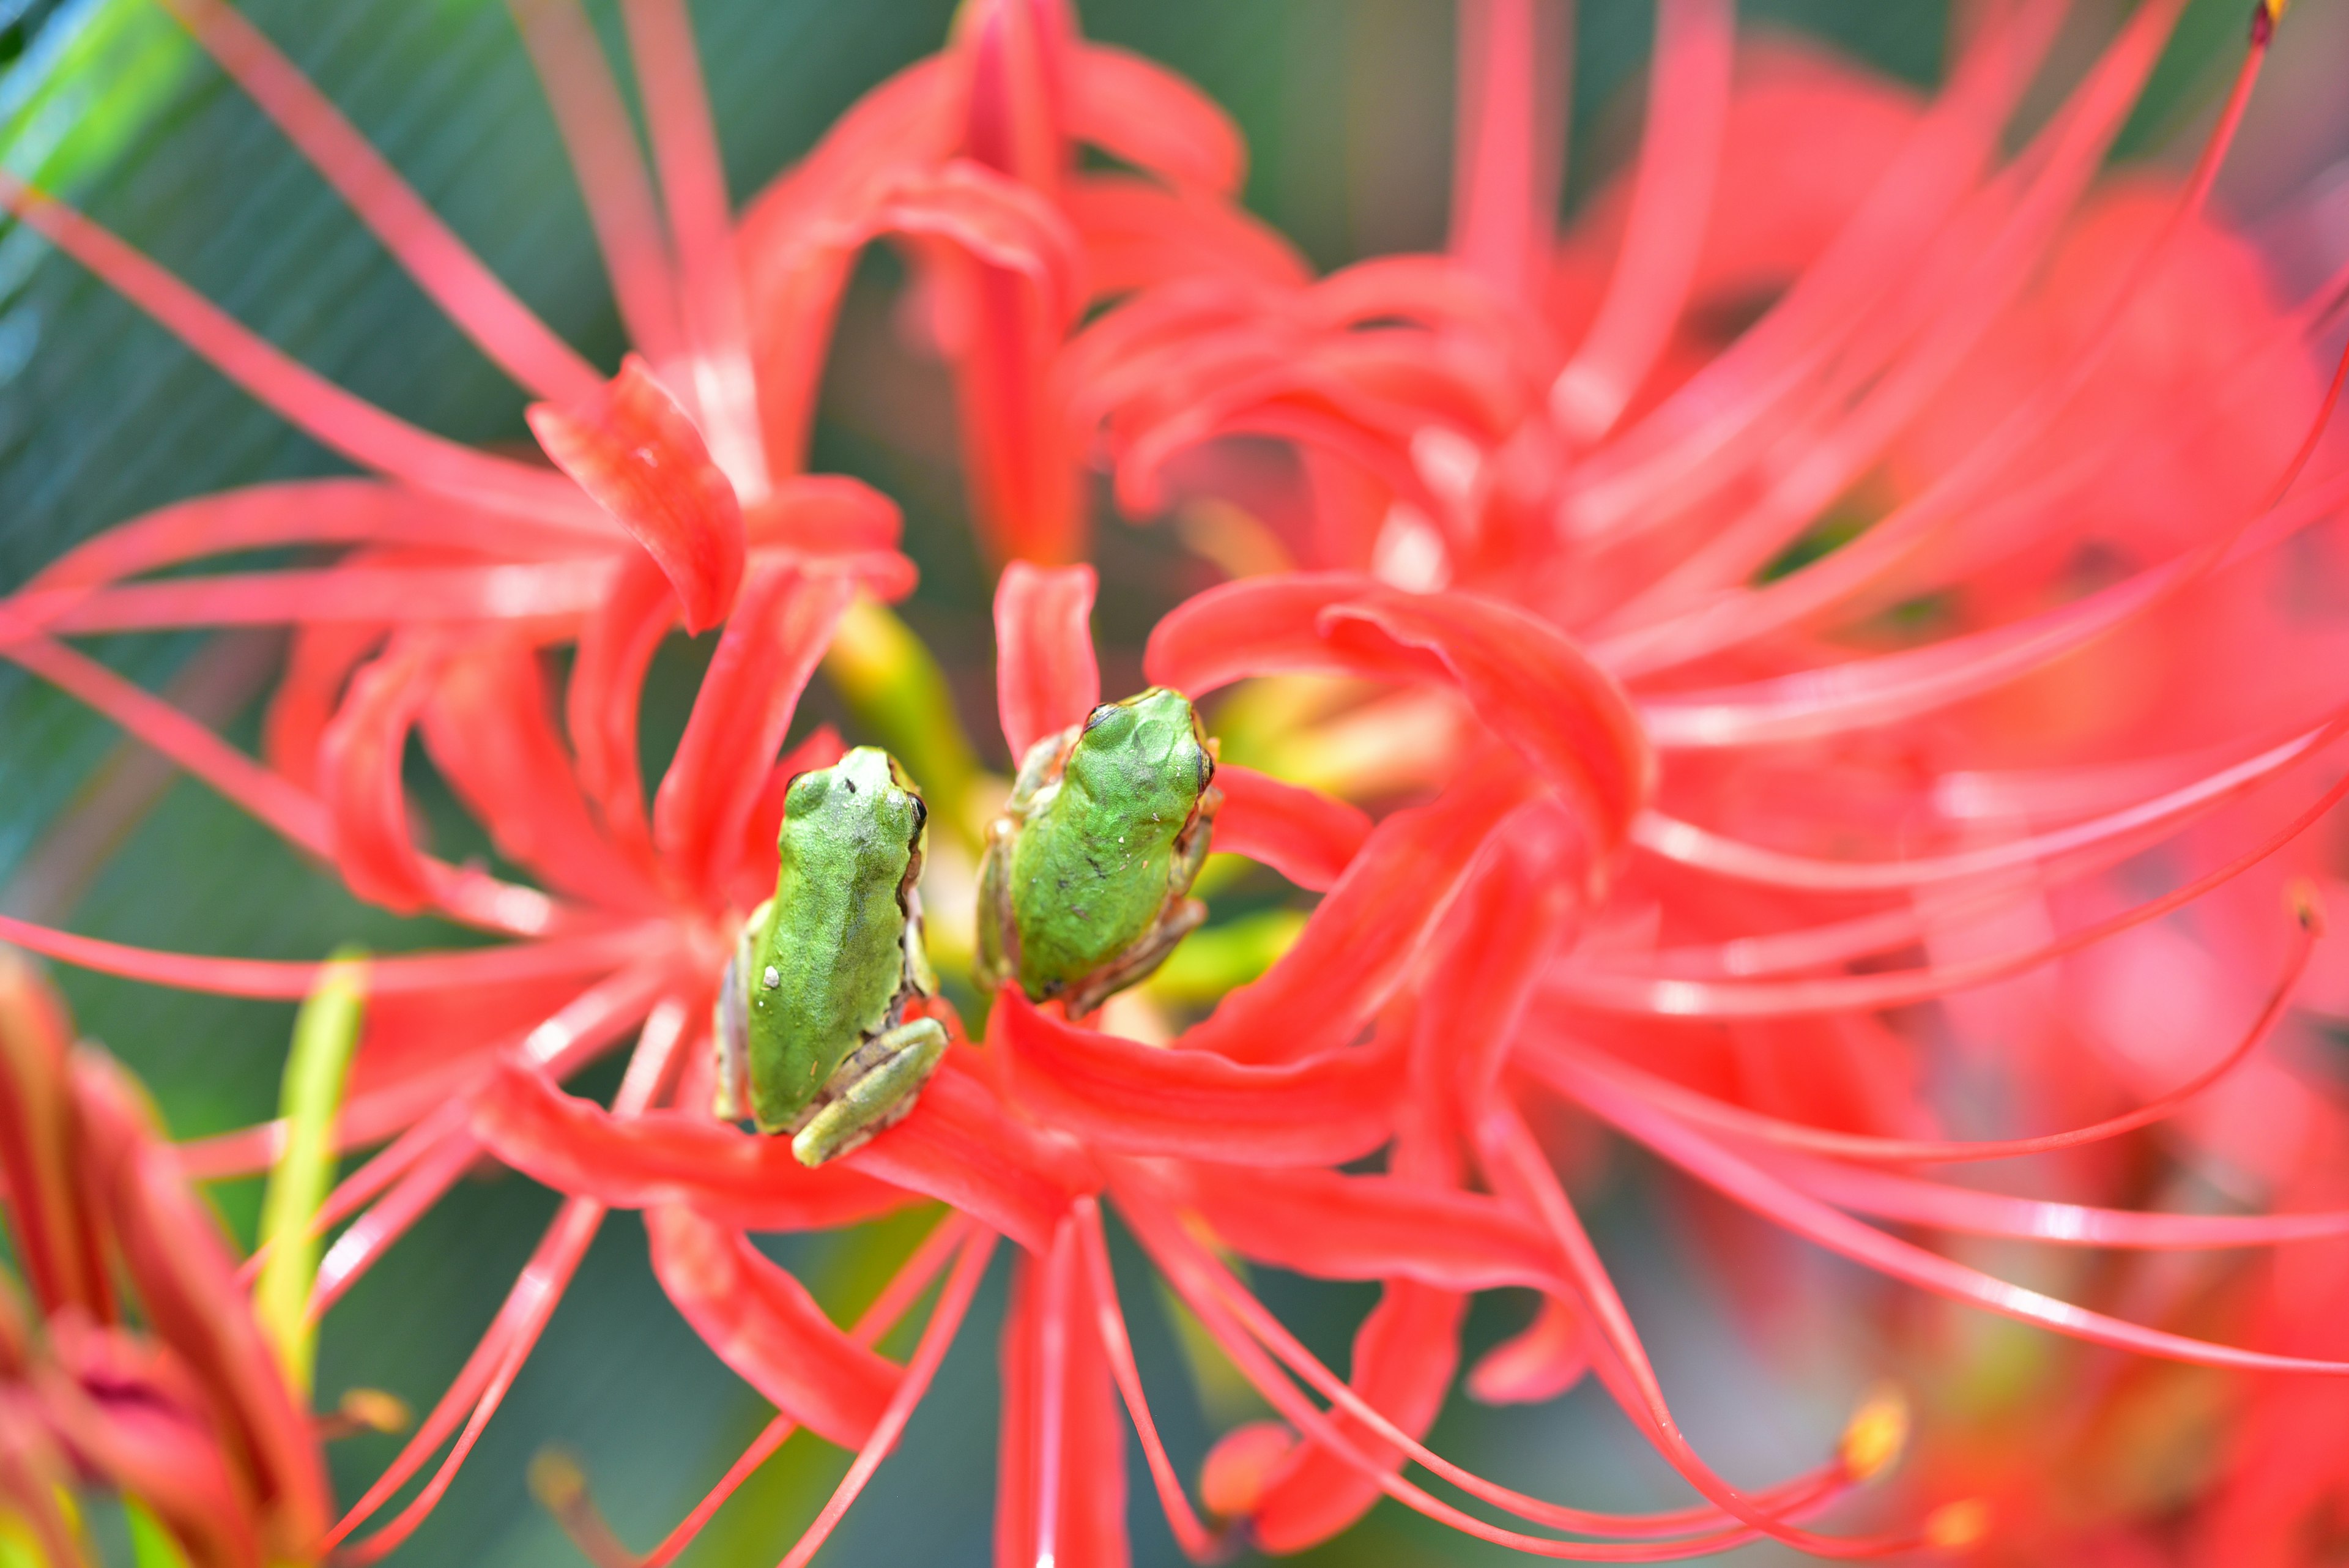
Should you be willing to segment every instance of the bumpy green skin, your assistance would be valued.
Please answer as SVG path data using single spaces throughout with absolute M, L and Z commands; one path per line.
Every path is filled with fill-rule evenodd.
M 1205 856 L 1215 805 L 1213 755 L 1189 701 L 1178 692 L 1156 689 L 1097 708 L 1076 732 L 1040 744 L 1027 760 L 1004 817 L 997 825 L 982 872 L 981 976 L 999 985 L 1015 980 L 1033 1001 L 1061 995 L 1074 1012 L 1088 1011 L 1112 992 L 1146 977 L 1205 911 L 1185 898 Z
M 780 836 L 777 889 L 747 942 L 748 1072 L 753 1118 L 764 1133 L 789 1129 L 864 1041 L 897 1026 L 907 996 L 928 988 L 908 898 L 923 857 L 926 815 L 918 793 L 885 752 L 869 747 L 852 750 L 834 767 L 802 774 L 789 788 Z

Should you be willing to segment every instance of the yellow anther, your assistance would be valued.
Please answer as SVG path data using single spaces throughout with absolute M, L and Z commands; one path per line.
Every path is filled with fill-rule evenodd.
M 388 1434 L 403 1431 L 411 1424 L 412 1413 L 407 1402 L 385 1390 L 368 1387 L 357 1387 L 345 1391 L 338 1403 L 338 1413 L 356 1428 Z
M 2294 877 L 2287 886 L 2285 892 L 2287 905 L 2294 918 L 2304 929 L 2318 937 L 2324 936 L 2327 929 L 2323 902 L 2318 887 L 2310 877 Z
M 1906 1446 L 1909 1428 L 1909 1413 L 1907 1401 L 1899 1389 L 1886 1384 L 1872 1391 L 1848 1421 L 1838 1447 L 1843 1466 L 1855 1480 L 1868 1481 L 1898 1461 Z
M 1957 1551 L 1974 1545 L 1987 1535 L 1991 1521 L 1989 1506 L 1980 1500 L 1969 1500 L 1942 1506 L 1928 1517 L 1924 1532 L 1929 1546 L 1944 1551 Z

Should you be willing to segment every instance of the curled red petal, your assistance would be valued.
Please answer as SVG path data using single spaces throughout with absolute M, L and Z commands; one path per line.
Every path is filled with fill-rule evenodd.
M 1414 1280 L 1449 1292 L 1474 1292 L 1511 1284 L 1554 1292 L 1564 1288 L 1555 1251 L 1539 1230 L 1495 1198 L 1387 1176 L 1349 1176 L 1323 1169 L 1274 1170 L 1203 1163 L 1188 1168 L 1182 1190 L 1220 1240 L 1253 1261 L 1320 1278 L 1352 1280 Z
M 1630 824 L 1653 789 L 1655 763 L 1631 703 L 1615 681 L 1554 626 L 1512 606 L 1461 593 L 1405 594 L 1350 573 L 1274 575 L 1226 584 L 1195 597 L 1161 620 L 1145 650 L 1144 669 L 1153 680 L 1196 695 L 1246 676 L 1282 672 L 1350 674 L 1385 680 L 1441 680 L 1454 684 L 1480 719 L 1525 757 L 1541 777 L 1588 810 L 1610 851 L 1627 840 Z
M 1146 645 L 1143 667 L 1151 682 L 1185 692 L 1195 699 L 1248 676 L 1282 672 L 1353 674 L 1353 666 L 1327 646 L 1319 619 L 1323 609 L 1377 588 L 1376 580 L 1351 572 L 1273 574 L 1233 581 L 1202 592 L 1170 611 L 1153 631 Z
M 1011 1093 L 1045 1122 L 1109 1148 L 1272 1165 L 1316 1165 L 1352 1159 L 1379 1147 L 1391 1136 L 1400 1048 L 1395 1043 L 1335 1050 L 1272 1066 L 1251 1066 L 1207 1052 L 1158 1048 L 1071 1025 L 1040 1012 L 1012 987 L 998 993 L 988 1037 L 1004 1048 Z
M 1501 766 L 1470 765 L 1469 776 L 1431 806 L 1397 811 L 1378 825 L 1309 920 L 1295 945 L 1260 978 L 1228 993 L 1207 1020 L 1185 1033 L 1185 1045 L 1245 1061 L 1285 1060 L 1348 1044 L 1402 980 L 1407 966 L 1450 909 L 1455 889 L 1485 840 L 1522 797 L 1524 785 L 1501 758 Z
M 1099 43 L 1081 42 L 1067 53 L 1069 133 L 1172 182 L 1219 196 L 1236 192 L 1246 171 L 1246 143 L 1223 109 L 1189 82 L 1136 54 Z
M 1411 1281 L 1391 1282 L 1355 1335 L 1350 1382 L 1361 1397 L 1404 1431 L 1422 1438 L 1436 1418 L 1458 1363 L 1460 1329 L 1467 1298 Z M 1255 1538 L 1263 1550 L 1275 1554 L 1299 1551 L 1330 1538 L 1357 1521 L 1381 1497 L 1380 1488 L 1354 1465 L 1318 1444 L 1309 1444 L 1259 1501 L 1253 1519 Z M 1342 1414 L 1335 1419 L 1373 1463 L 1399 1470 L 1404 1454 Z
M 1332 607 L 1322 618 L 1328 636 L 1350 645 L 1342 629 L 1354 625 L 1371 627 L 1401 649 L 1423 649 L 1440 660 L 1478 716 L 1568 798 L 1584 805 L 1609 851 L 1620 846 L 1653 788 L 1656 764 L 1631 703 L 1619 686 L 1555 627 L 1511 606 L 1459 594 L 1415 596 L 1384 591 L 1371 599 Z
M 1072 1199 L 1099 1187 L 1099 1179 L 1081 1155 L 1010 1114 L 975 1074 L 967 1052 L 957 1049 L 923 1091 L 915 1109 L 905 1120 L 839 1162 L 904 1189 L 938 1199 L 1036 1253 L 1044 1251 Z
M 641 683 L 655 651 L 677 620 L 676 604 L 665 579 L 647 556 L 633 556 L 624 564 L 604 604 L 582 626 L 565 695 L 565 723 L 575 756 L 579 783 L 614 840 L 648 867 L 655 858 L 637 755 Z
M 751 547 L 781 546 L 814 556 L 847 556 L 895 551 L 902 536 L 902 513 L 895 501 L 864 483 L 844 475 L 801 474 L 782 478 L 764 500 L 745 506 L 747 537 Z
M 994 605 L 999 705 L 1005 736 L 1017 763 L 1036 742 L 1081 722 L 1101 701 L 1101 682 L 1089 622 L 1098 583 L 1091 566 L 1049 567 L 1017 560 L 1007 566 L 998 584 Z
M 336 866 L 354 895 L 400 913 L 415 913 L 436 903 L 439 890 L 428 862 L 413 839 L 401 773 L 406 739 L 427 701 L 444 650 L 439 639 L 411 636 L 401 639 L 352 677 L 347 694 L 320 740 L 318 771 Z
M 732 485 L 712 460 L 698 429 L 633 353 L 595 400 L 572 405 L 533 404 L 526 413 L 533 431 L 549 457 L 633 535 L 661 568 L 677 592 L 689 632 L 718 624 L 731 606 L 742 577 L 745 543 L 742 513 Z
M 439 672 L 420 716 L 427 747 L 443 775 L 485 826 L 501 854 L 534 872 L 547 886 L 608 906 L 640 908 L 653 901 L 654 890 L 644 872 L 596 829 L 570 757 L 554 729 L 538 653 L 527 640 L 512 635 L 477 639 L 451 656 Z
M 1485 1403 L 1538 1403 L 1557 1397 L 1574 1386 L 1589 1368 L 1589 1353 L 1580 1314 L 1564 1296 L 1544 1297 L 1532 1322 L 1524 1330 L 1488 1351 L 1471 1370 L 1465 1385 L 1472 1397 Z
M 1352 804 L 1237 765 L 1225 764 L 1216 770 L 1216 785 L 1225 798 L 1213 825 L 1213 847 L 1220 852 L 1239 854 L 1273 868 L 1302 888 L 1323 893 L 1334 887 L 1372 831 L 1371 818 Z
M 282 676 L 266 711 L 263 733 L 263 753 L 270 766 L 304 790 L 316 791 L 320 747 L 351 673 L 376 650 L 387 628 L 360 623 L 325 623 L 294 628 Z
M 836 574 L 805 571 L 787 561 L 755 563 L 715 651 L 678 746 L 656 796 L 654 839 L 672 871 L 694 887 L 721 887 L 732 869 L 731 862 L 803 691 L 854 590 L 853 582 Z
M 484 1147 L 508 1165 L 556 1189 L 616 1208 L 688 1207 L 717 1222 L 750 1230 L 806 1230 L 852 1223 L 893 1210 L 909 1200 L 906 1194 L 837 1162 L 811 1170 L 796 1162 L 787 1139 L 757 1137 L 690 1113 L 658 1110 L 621 1117 L 591 1102 L 566 1095 L 540 1072 L 511 1062 L 500 1064 L 472 1094 L 469 1126 Z
M 758 1251 L 742 1233 L 714 1222 L 680 1205 L 658 1205 L 645 1212 L 653 1268 L 668 1297 L 715 1353 L 786 1415 L 836 1445 L 854 1449 L 865 1441 L 901 1380 L 900 1369 L 833 1324 L 796 1277 Z

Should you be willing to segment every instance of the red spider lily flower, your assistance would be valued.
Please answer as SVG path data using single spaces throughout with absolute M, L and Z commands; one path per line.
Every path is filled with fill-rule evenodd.
M 228 1240 L 186 1184 L 137 1086 L 100 1051 L 74 1044 L 62 1004 L 18 959 L 0 954 L 0 1171 L 5 1171 L 10 1245 L 32 1291 L 32 1318 L 0 1275 L 0 1508 L 30 1529 L 38 1561 L 67 1568 L 90 1561 L 78 1524 L 59 1506 L 66 1483 L 97 1480 L 142 1505 L 197 1568 L 259 1568 L 264 1563 L 316 1562 L 330 1504 L 316 1428 L 283 1376 L 237 1279 Z
M 1002 1561 L 1123 1561 L 1119 1400 L 1130 1411 L 1177 1538 L 1203 1560 L 1218 1548 L 1158 1442 L 1103 1249 L 1103 1214 L 1113 1210 L 1236 1362 L 1311 1440 L 1267 1457 L 1245 1487 L 1255 1539 L 1288 1550 L 1340 1529 L 1384 1492 L 1480 1535 L 1550 1555 L 1631 1560 L 1691 1554 L 1769 1533 L 1848 1556 L 1899 1550 L 1920 1537 L 1824 1537 L 1802 1526 L 1886 1457 L 1865 1443 L 1796 1480 L 1748 1496 L 1689 1459 L 1710 1503 L 1651 1518 L 1613 1516 L 1531 1498 L 1461 1469 L 1417 1443 L 1449 1386 L 1466 1295 L 1505 1284 L 1540 1290 L 1554 1304 L 1540 1344 L 1587 1320 L 1586 1269 L 1514 1202 L 1470 1188 L 1463 1125 L 1447 1111 L 1458 1041 L 1492 1074 L 1543 961 L 1620 841 L 1648 785 L 1648 754 L 1620 694 L 1552 630 L 1494 603 L 1350 583 L 1353 594 L 1320 594 L 1340 646 L 1368 669 L 1447 682 L 1485 716 L 1495 738 L 1491 775 L 1373 827 L 1340 804 L 1235 769 L 1216 829 L 1221 848 L 1256 857 L 1328 894 L 1288 955 L 1168 1048 L 1143 1046 L 1002 992 L 981 1046 L 959 1045 L 905 1121 L 842 1159 L 807 1170 L 784 1145 L 711 1120 L 706 1068 L 663 1082 L 678 1029 L 648 1030 L 612 1108 L 564 1096 L 544 1066 L 511 1057 L 469 1098 L 469 1135 L 503 1161 L 569 1194 L 574 1213 L 624 1206 L 646 1210 L 655 1271 L 689 1324 L 781 1413 L 708 1498 L 645 1562 L 667 1562 L 783 1435 L 801 1425 L 860 1453 L 833 1502 L 784 1561 L 805 1562 L 891 1445 L 968 1293 L 942 1295 L 914 1359 L 901 1366 L 869 1347 L 951 1256 L 967 1271 L 988 1231 L 1020 1245 L 1006 1338 L 997 1532 Z M 1007 739 L 1024 741 L 1080 721 L 1102 696 L 1088 632 L 1092 571 L 1012 566 L 998 592 L 999 677 Z M 849 1223 L 928 1195 L 955 1208 L 865 1320 L 843 1332 L 746 1234 Z M 1388 1299 L 1364 1330 L 1350 1386 L 1312 1359 L 1237 1282 L 1200 1235 L 1261 1262 L 1330 1277 L 1383 1280 Z M 1406 1454 L 1521 1521 L 1596 1540 L 1539 1535 L 1470 1515 L 1395 1474 Z M 631 1562 L 566 1477 L 554 1501 L 593 1557 Z M 1485 1376 L 1488 1387 L 1529 1388 L 1545 1375 L 1518 1345 Z M 1392 1145 L 1387 1176 L 1340 1177 L 1328 1168 Z M 452 1430 L 459 1412 L 445 1404 L 418 1435 L 423 1449 Z M 386 1498 L 414 1466 L 403 1460 L 359 1507 Z M 1294 1372 L 1334 1405 L 1325 1412 L 1289 1380 Z
M 1414 587 L 1464 584 L 1535 611 L 1623 688 L 1662 766 L 1605 897 L 1555 933 L 1499 1085 L 1465 1096 L 1484 1178 L 1571 1242 L 1576 1229 L 1515 1102 L 1562 1098 L 1780 1227 L 1901 1279 L 2093 1340 L 2217 1366 L 2285 1365 L 2107 1320 L 2007 1286 L 1851 1220 L 1853 1212 L 1971 1233 L 2132 1248 L 2240 1246 L 2338 1234 L 2338 1211 L 2205 1220 L 2013 1199 L 1864 1167 L 2085 1149 L 2072 1182 L 2114 1190 L 2110 1137 L 2163 1119 L 2258 1193 L 2310 1189 L 2292 1173 L 2315 1149 L 2276 1130 L 2332 1125 L 2324 1097 L 2260 1047 L 2310 961 L 2314 917 L 2276 918 L 2278 888 L 2322 862 L 2302 832 L 2333 804 L 2343 718 L 2332 619 L 2278 607 L 2331 566 L 2343 476 L 2310 471 L 2333 400 L 2312 348 L 2349 295 L 2346 273 L 2289 309 L 2204 201 L 2275 28 L 2270 8 L 2195 171 L 2182 182 L 2093 180 L 2179 7 L 2140 7 L 2032 144 L 2002 167 L 1996 139 L 2054 34 L 2059 6 L 1989 9 L 1933 104 L 1783 46 L 1734 47 L 1725 5 L 1662 5 L 1642 161 L 1549 254 L 1539 126 L 1556 120 L 1522 47 L 1539 15 L 1498 2 L 1472 10 L 1453 255 L 1379 259 L 1293 291 L 1194 282 L 1145 292 L 1079 338 L 1070 369 L 1130 508 L 1155 511 L 1172 485 L 1241 484 L 1291 558 Z M 1195 693 L 1241 674 L 1402 675 L 1385 650 L 1365 659 L 1330 607 L 1369 586 L 1339 574 L 1233 585 L 1159 628 L 1147 672 Z M 1946 1137 L 1919 1090 L 1925 1032 L 1879 1023 L 1880 1010 L 1923 1002 L 2007 1067 L 2023 1116 L 2074 1132 L 1992 1142 Z M 1268 499 L 1260 458 L 1206 445 L 1235 435 L 1292 442 L 1297 483 Z M 2333 1397 L 2297 1385 L 2262 1406 L 2308 1417 Z M 1434 748 L 1412 775 L 1440 785 L 1462 762 Z M 2305 1333 L 2275 1348 L 2319 1368 Z M 1629 1332 L 1602 1310 L 1582 1338 Z M 2192 934 L 2158 919 L 2192 904 Z

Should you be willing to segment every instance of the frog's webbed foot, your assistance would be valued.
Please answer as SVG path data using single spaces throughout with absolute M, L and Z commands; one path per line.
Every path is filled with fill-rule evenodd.
M 1096 1010 L 1108 997 L 1149 977 L 1162 965 L 1176 945 L 1206 919 L 1207 908 L 1197 899 L 1185 898 L 1164 909 L 1157 925 L 1134 945 L 1107 965 L 1071 985 L 1061 995 L 1066 1013 L 1072 1020 Z
M 802 1164 L 812 1168 L 856 1148 L 903 1118 L 913 1107 L 920 1091 L 944 1057 L 949 1041 L 943 1025 L 933 1018 L 909 1022 L 868 1040 L 841 1064 L 807 1118 L 792 1133 L 793 1156 Z

